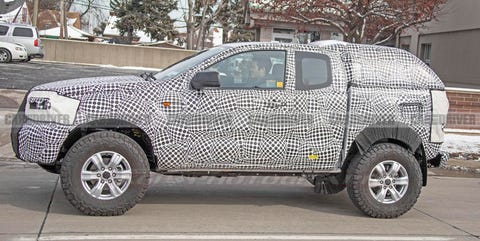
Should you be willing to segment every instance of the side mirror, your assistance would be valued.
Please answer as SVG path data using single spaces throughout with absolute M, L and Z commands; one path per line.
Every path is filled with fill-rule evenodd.
M 209 87 L 220 87 L 219 77 L 219 73 L 214 71 L 209 71 L 207 72 L 200 72 L 196 74 L 193 78 L 191 82 L 191 87 L 196 90 L 200 90 Z

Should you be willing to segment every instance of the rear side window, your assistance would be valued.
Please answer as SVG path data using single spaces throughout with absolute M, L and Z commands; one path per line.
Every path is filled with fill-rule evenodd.
M 307 90 L 323 88 L 329 86 L 332 82 L 331 63 L 329 58 L 327 55 L 315 53 L 307 52 L 302 52 L 298 51 L 295 53 L 296 73 L 296 90 Z
M 0 36 L 3 36 L 7 34 L 9 28 L 6 26 L 0 25 Z
M 13 32 L 13 36 L 26 37 L 34 37 L 32 29 L 28 28 L 26 28 L 16 27 Z

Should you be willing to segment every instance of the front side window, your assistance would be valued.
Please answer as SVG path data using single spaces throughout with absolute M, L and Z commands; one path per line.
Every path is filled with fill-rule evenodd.
M 285 76 L 286 51 L 252 51 L 233 55 L 211 66 L 207 71 L 214 71 L 219 73 L 220 83 L 220 88 L 228 88 L 253 89 L 257 88 L 264 89 L 284 89 Z
M 9 28 L 6 26 L 0 25 L 0 36 L 3 36 L 7 34 Z
M 296 52 L 295 56 L 296 72 L 296 90 L 307 90 L 323 88 L 329 86 L 332 82 L 331 65 L 329 57 L 323 54 L 314 53 L 308 52 Z
M 208 50 L 200 52 L 195 55 L 186 58 L 168 67 L 154 76 L 156 80 L 162 81 L 176 77 L 183 73 L 200 64 L 206 60 L 212 57 L 229 48 L 225 46 L 218 46 L 220 47 L 215 47 Z
M 32 29 L 28 28 L 16 27 L 13 31 L 13 36 L 24 37 L 34 37 Z

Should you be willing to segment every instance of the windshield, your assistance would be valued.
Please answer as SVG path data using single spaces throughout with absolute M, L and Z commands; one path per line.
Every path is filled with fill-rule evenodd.
M 191 68 L 199 64 L 205 60 L 229 48 L 230 47 L 224 46 L 218 46 L 220 47 L 215 47 L 208 50 L 200 52 L 195 55 L 186 58 L 180 61 L 175 64 L 168 67 L 164 70 L 158 73 L 154 76 L 156 80 L 162 81 L 168 79 L 173 78 L 185 72 Z

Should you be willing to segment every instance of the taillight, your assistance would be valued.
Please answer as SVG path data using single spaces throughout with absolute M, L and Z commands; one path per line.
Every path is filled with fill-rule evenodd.
M 34 41 L 34 46 L 37 47 L 39 46 L 39 41 L 40 40 L 36 39 Z

